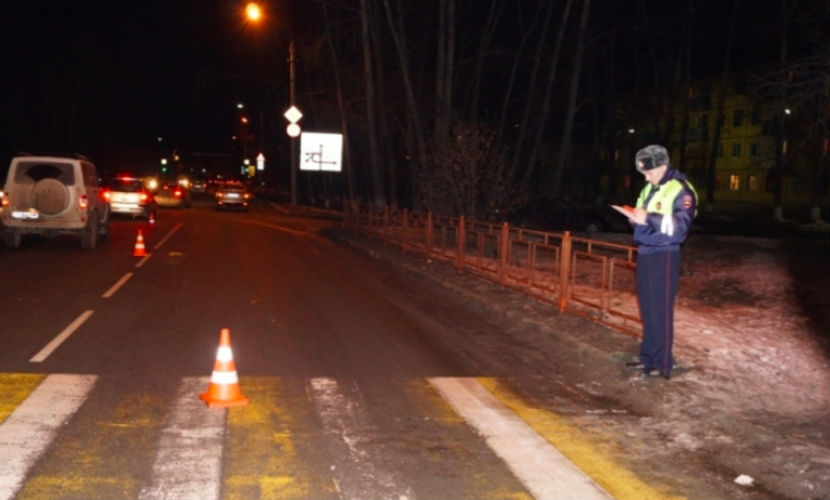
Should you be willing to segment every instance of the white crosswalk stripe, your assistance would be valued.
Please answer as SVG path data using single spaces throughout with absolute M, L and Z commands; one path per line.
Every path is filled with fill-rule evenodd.
M 416 498 L 415 479 L 389 465 L 397 461 L 381 443 L 390 438 L 376 421 L 356 383 L 321 377 L 304 381 L 307 409 L 319 418 L 312 428 L 325 444 L 323 481 L 334 484 L 338 497 L 354 499 L 385 498 L 407 500 Z M 583 472 L 551 444 L 502 402 L 503 395 L 492 393 L 475 378 L 440 377 L 427 379 L 436 392 L 430 392 L 438 400 L 438 395 L 481 436 L 499 459 L 492 458 L 497 468 L 502 460 L 527 491 L 537 498 L 553 499 L 562 498 L 609 499 L 611 495 Z M 224 467 L 234 454 L 228 443 L 229 433 L 240 432 L 228 418 L 228 409 L 207 408 L 197 395 L 210 383 L 210 377 L 186 377 L 181 380 L 165 418 L 154 429 L 159 433 L 151 473 L 133 490 L 141 500 L 156 500 L 190 498 L 219 499 L 227 487 Z M 96 375 L 48 375 L 0 425 L 0 489 L 0 500 L 11 499 L 27 484 L 27 476 L 64 426 L 81 407 L 96 383 Z M 299 482 L 296 470 L 289 467 L 287 471 L 281 468 L 266 472 L 276 484 L 288 478 Z M 263 404 L 265 412 L 234 415 L 244 418 L 264 418 L 277 412 Z M 146 464 L 148 468 L 153 455 L 153 448 L 148 448 Z M 237 479 L 246 477 L 244 468 L 233 473 Z M 291 428 L 284 428 L 280 437 L 290 436 Z
M 78 410 L 95 384 L 97 377 L 93 375 L 74 375 L 54 374 L 46 377 L 43 381 L 9 416 L 0 426 L 0 469 L 0 500 L 11 499 L 22 485 L 28 471 L 47 448 L 67 420 Z
M 456 410 L 461 415 L 485 437 L 489 446 L 503 459 L 536 498 L 551 499 L 586 499 L 606 500 L 613 498 L 571 462 L 566 457 L 508 409 L 474 379 L 444 378 L 433 378 L 429 380 Z
M 365 436 L 371 434 L 371 420 L 366 412 L 357 390 L 353 388 L 341 388 L 335 380 L 328 378 L 316 378 L 311 380 L 311 393 L 324 424 L 326 434 L 332 438 L 333 444 L 342 451 L 335 454 L 337 458 L 332 471 L 336 478 L 336 482 L 339 492 L 343 498 L 358 499 L 386 498 L 404 500 L 414 498 L 410 487 L 401 484 L 401 478 L 396 478 L 394 471 L 387 470 L 375 460 L 373 451 L 366 441 Z
M 154 500 L 194 498 L 208 500 L 220 498 L 222 457 L 227 410 L 207 408 L 204 403 L 194 395 L 209 384 L 210 379 L 206 377 L 183 378 L 176 399 L 166 419 L 167 424 L 162 432 L 157 455 L 153 468 L 152 484 L 140 492 L 139 498 L 143 500 Z

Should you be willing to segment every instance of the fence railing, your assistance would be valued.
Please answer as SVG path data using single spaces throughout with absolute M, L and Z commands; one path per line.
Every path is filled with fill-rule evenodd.
M 497 224 L 457 218 L 411 213 L 407 210 L 396 212 L 367 210 L 344 212 L 345 225 L 369 238 L 376 238 L 399 247 L 403 253 L 412 252 L 451 263 L 459 270 L 473 272 L 506 287 L 517 289 L 555 306 L 560 310 L 578 313 L 632 335 L 640 335 L 635 283 L 636 247 L 622 244 L 575 236 L 568 232 L 551 232 L 512 227 L 506 223 Z

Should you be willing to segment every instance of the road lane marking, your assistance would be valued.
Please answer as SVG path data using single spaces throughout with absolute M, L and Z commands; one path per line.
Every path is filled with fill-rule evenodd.
M 583 500 L 596 499 L 612 499 L 611 495 L 577 467 L 560 452 L 514 413 L 500 402 L 475 379 L 442 377 L 428 379 L 443 397 L 474 427 L 484 436 L 488 444 L 504 461 L 536 498 L 545 500 L 578 498 Z
M 183 223 L 180 222 L 165 235 L 153 248 L 153 250 L 159 250 L 164 243 L 176 232 L 182 227 Z
M 479 383 L 532 428 L 558 449 L 583 471 L 594 479 L 604 488 L 616 498 L 636 498 L 644 500 L 675 500 L 684 498 L 665 491 L 661 491 L 645 483 L 629 470 L 617 464 L 597 447 L 584 432 L 564 422 L 562 418 L 552 412 L 536 407 L 529 406 L 517 396 L 504 388 L 495 378 L 478 378 Z
M 378 464 L 377 449 L 365 436 L 373 434 L 374 429 L 371 419 L 356 388 L 352 387 L 341 388 L 335 379 L 328 378 L 313 378 L 311 382 L 311 394 L 324 427 L 323 433 L 331 442 L 333 459 L 332 472 L 335 478 L 335 486 L 342 498 L 381 498 L 405 500 L 414 497 L 411 487 L 402 485 L 395 471 L 382 467 Z
M 139 268 L 143 267 L 143 266 L 153 254 L 152 253 L 148 253 L 148 254 L 140 259 L 134 266 L 135 268 Z
M 75 375 L 53 374 L 46 377 L 43 381 L 8 417 L 0 426 L 0 457 L 16 457 L 12 460 L 4 458 L 0 463 L 0 500 L 11 499 L 24 482 L 27 473 L 53 440 L 61 428 L 83 403 L 97 380 L 96 375 Z
M 225 428 L 227 409 L 210 409 L 196 396 L 209 385 L 210 377 L 186 377 L 180 383 L 176 400 L 165 420 L 167 424 L 162 432 L 154 465 L 151 484 L 140 491 L 139 500 L 182 499 L 218 500 L 220 496 Z
M 133 276 L 133 272 L 128 272 L 117 282 L 108 290 L 102 295 L 102 298 L 109 298 L 114 295 L 117 291 L 122 286 Z
M 95 312 L 92 310 L 86 310 L 80 315 L 34 356 L 29 361 L 33 363 L 38 363 L 43 361 L 56 349 L 78 328 Z

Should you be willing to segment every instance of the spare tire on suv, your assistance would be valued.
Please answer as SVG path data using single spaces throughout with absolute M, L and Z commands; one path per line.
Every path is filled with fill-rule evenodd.
M 84 157 L 39 156 L 21 155 L 12 159 L 0 202 L 0 218 L 5 245 L 14 248 L 20 247 L 23 235 L 34 234 L 50 237 L 65 234 L 69 234 L 79 238 L 83 248 L 95 248 L 99 239 L 109 235 L 109 206 L 102 195 L 102 188 L 98 184 L 98 174 L 95 165 Z

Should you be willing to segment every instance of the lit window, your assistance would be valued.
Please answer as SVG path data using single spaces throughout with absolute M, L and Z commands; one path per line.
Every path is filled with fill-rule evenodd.
M 747 189 L 750 191 L 758 191 L 759 189 L 759 183 L 757 175 L 750 175 L 748 176 L 747 185 Z
M 782 154 L 787 154 L 787 150 L 788 142 L 785 138 L 782 143 Z
M 736 191 L 740 190 L 740 176 L 736 174 L 732 174 L 729 178 L 729 190 L 732 191 Z

